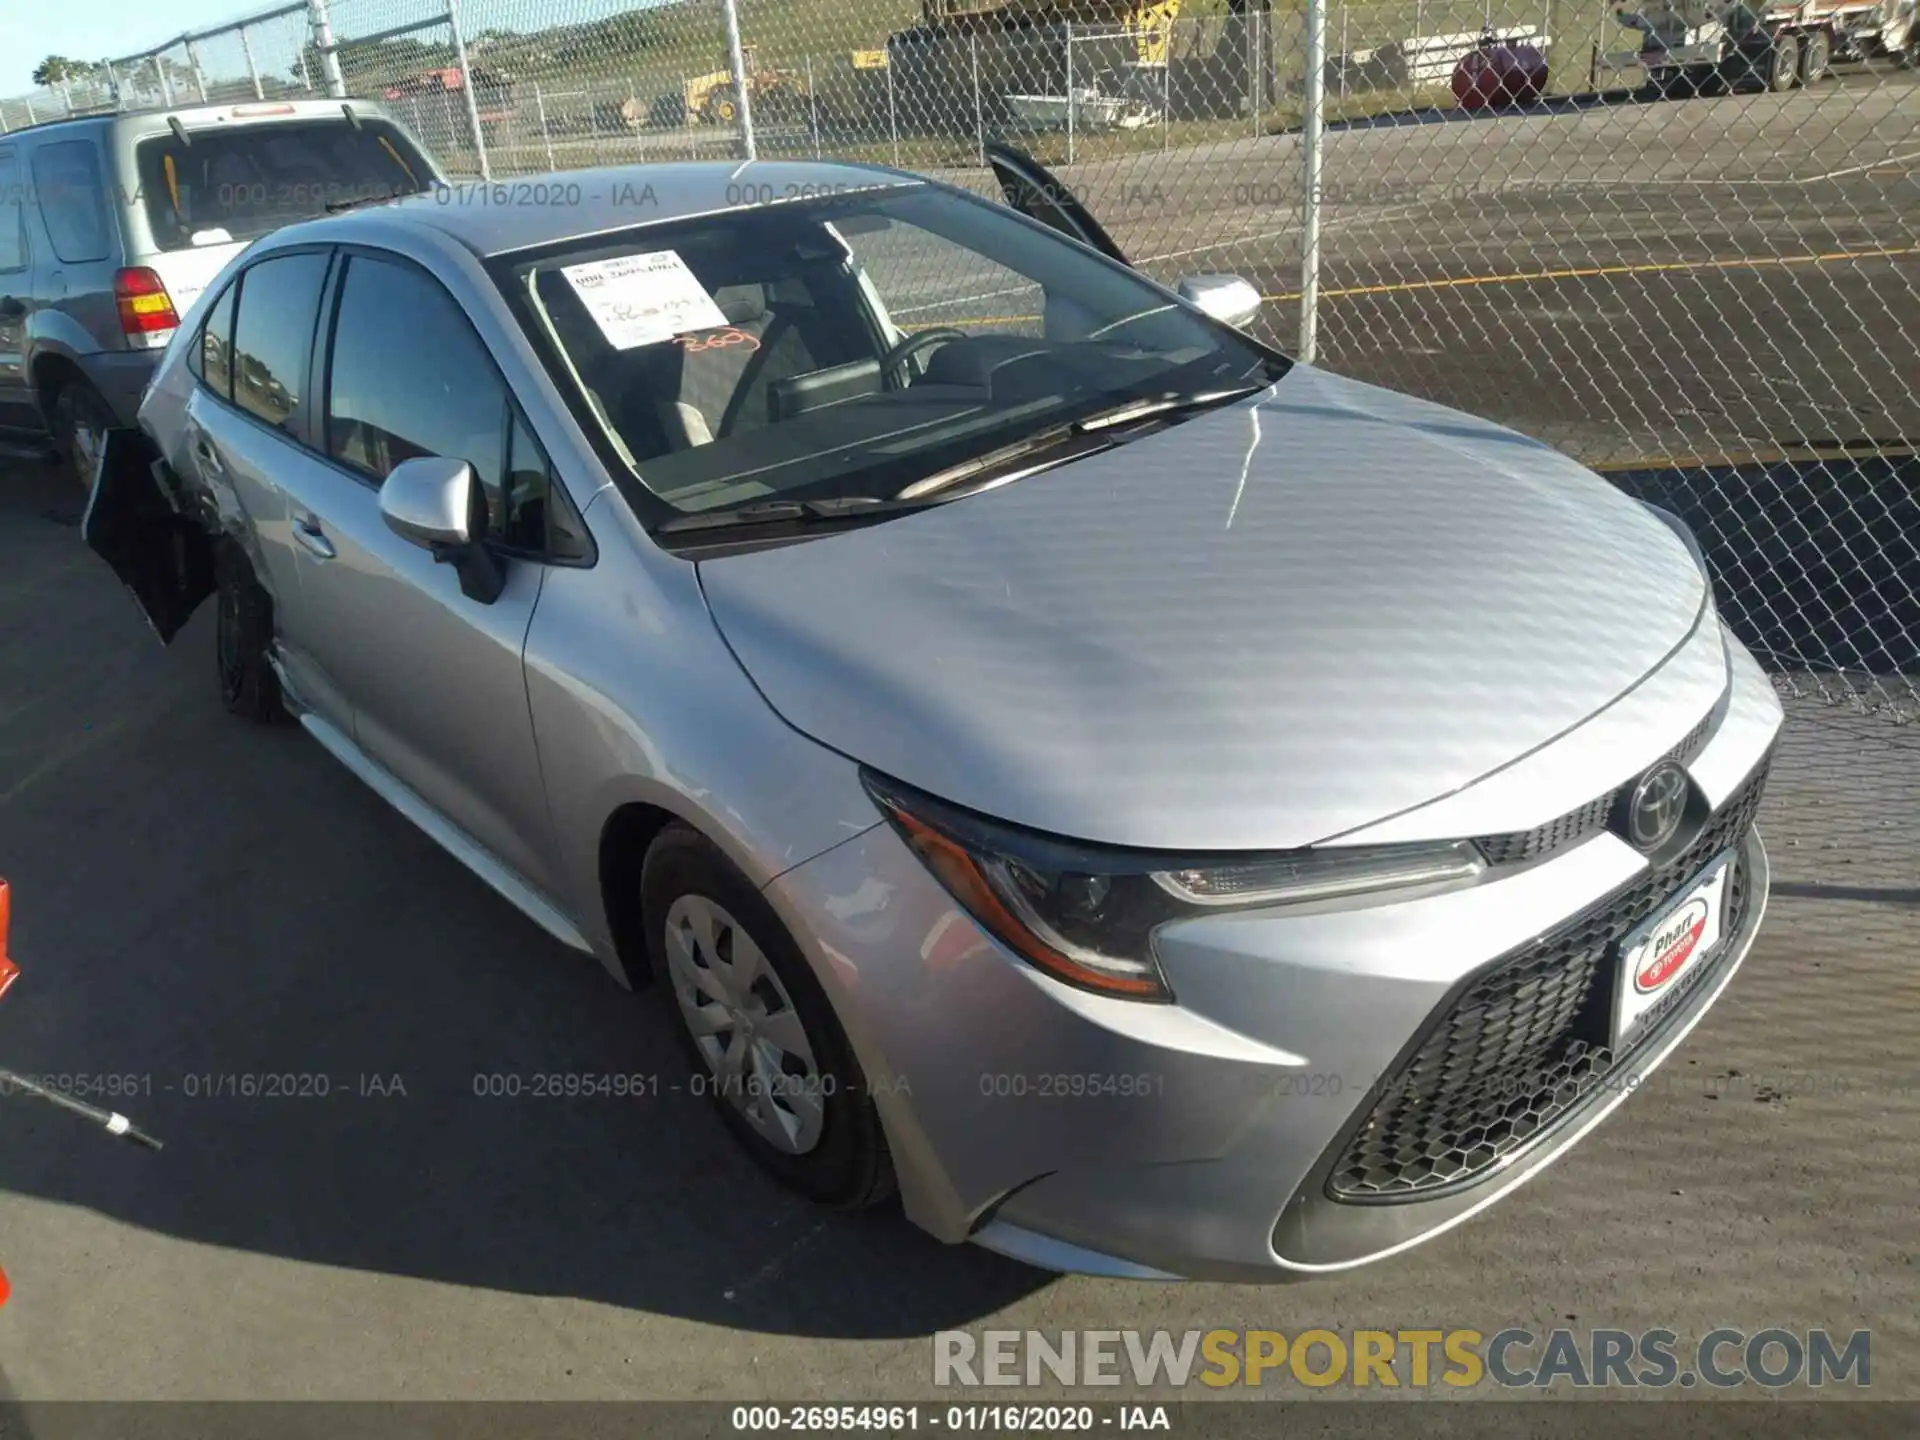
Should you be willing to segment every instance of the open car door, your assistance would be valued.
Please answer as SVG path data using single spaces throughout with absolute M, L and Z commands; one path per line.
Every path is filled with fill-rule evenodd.
M 1008 207 L 1055 229 L 1132 269 L 1132 263 L 1067 186 L 1025 152 L 996 140 L 985 143 L 985 156 L 1000 184 Z
M 147 437 L 138 429 L 116 428 L 106 432 L 95 486 L 82 520 L 82 535 L 89 547 L 110 566 L 133 595 L 161 643 L 170 643 L 196 608 L 215 589 L 212 544 L 204 528 L 178 508 L 172 489 L 161 477 L 159 458 Z

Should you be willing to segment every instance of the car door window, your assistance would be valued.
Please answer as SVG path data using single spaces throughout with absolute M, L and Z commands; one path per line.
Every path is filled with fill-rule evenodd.
M 111 250 L 108 215 L 97 151 L 92 141 L 70 141 L 40 146 L 33 154 L 31 166 L 39 211 L 55 254 L 63 263 L 74 264 L 104 260 Z
M 524 519 L 528 505 L 510 494 L 507 459 L 508 388 L 461 308 L 439 284 L 412 265 L 357 255 L 350 260 L 342 284 L 329 365 L 327 449 L 336 460 L 378 482 L 404 460 L 432 455 L 467 461 L 485 495 L 491 537 L 511 544 L 517 510 Z M 524 474 L 545 476 L 543 457 Z
M 236 405 L 270 425 L 302 439 L 297 422 L 328 258 L 325 252 L 309 251 L 271 257 L 250 267 L 241 278 L 237 317 L 234 321 L 232 399 Z
M 987 161 L 1001 185 L 1006 204 L 1017 211 L 1089 246 L 1123 265 L 1132 265 L 1122 250 L 1067 186 L 1024 151 L 999 141 L 987 141 L 984 148 Z
M 0 273 L 22 270 L 27 264 L 24 229 L 24 210 L 20 168 L 16 152 L 0 153 Z
M 232 374 L 231 351 L 234 304 L 238 282 L 229 284 L 216 300 L 207 317 L 197 341 L 188 352 L 187 363 L 190 370 L 205 387 L 223 399 L 232 398 Z
M 511 414 L 507 472 L 497 527 L 499 540 L 509 548 L 534 553 L 545 551 L 555 497 L 549 461 L 527 422 L 515 407 Z

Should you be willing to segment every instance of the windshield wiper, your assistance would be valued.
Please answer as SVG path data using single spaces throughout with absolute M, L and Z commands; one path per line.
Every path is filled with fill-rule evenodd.
M 954 489 L 969 482 L 990 480 L 996 484 L 1006 483 L 1110 447 L 1110 441 L 1075 448 L 1063 454 L 1054 455 L 1019 469 L 1005 472 L 1005 466 L 1076 438 L 1077 426 L 1067 425 L 1049 428 L 1016 443 L 942 469 L 906 486 L 893 497 L 895 502 L 923 502 L 940 492 Z
M 1214 407 L 1246 398 L 1269 387 L 1264 383 L 1129 402 L 1064 425 L 1051 427 L 1010 445 L 936 472 L 910 484 L 891 497 L 852 496 L 800 501 L 768 500 L 735 507 L 678 515 L 654 527 L 655 533 L 678 533 L 784 524 L 840 521 L 898 514 L 940 503 L 934 496 L 972 482 L 1004 484 L 1111 447 L 1112 440 L 1078 446 L 1011 471 L 1003 468 L 1076 438 L 1135 421 Z
M 909 485 L 897 493 L 895 500 L 920 500 L 977 479 L 983 480 L 1000 467 L 1075 437 L 1102 432 L 1132 422 L 1215 407 L 1252 396 L 1268 388 L 1268 382 L 1207 391 L 1139 399 L 1039 432 L 1018 443 L 944 469 Z M 1113 440 L 1095 446 L 1078 448 L 1011 472 L 991 475 L 992 482 L 1003 485 L 1109 447 Z
M 1195 393 L 1155 397 L 1132 401 L 1074 422 L 1073 429 L 1081 433 L 1096 432 L 1139 420 L 1211 408 L 1247 398 L 1268 388 L 1266 382 Z
M 655 533 L 674 533 L 798 522 L 833 521 L 906 512 L 924 507 L 920 504 L 865 496 L 851 496 L 801 501 L 763 501 L 732 508 L 683 514 L 664 521 L 654 527 Z

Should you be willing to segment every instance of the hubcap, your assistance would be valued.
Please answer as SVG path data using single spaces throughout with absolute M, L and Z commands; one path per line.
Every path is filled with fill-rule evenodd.
M 96 479 L 103 447 L 103 438 L 99 432 L 83 421 L 72 426 L 70 445 L 70 463 L 83 488 L 90 494 Z
M 805 1154 L 818 1144 L 823 1126 L 826 1093 L 808 1036 L 788 992 L 752 937 L 722 906 L 704 896 L 684 895 L 670 905 L 664 926 L 670 977 L 682 1019 L 705 1061 L 714 1087 L 762 1138 L 785 1154 Z

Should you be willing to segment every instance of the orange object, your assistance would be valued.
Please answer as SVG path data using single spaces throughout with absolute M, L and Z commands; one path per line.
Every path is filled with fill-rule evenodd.
M 19 973 L 18 967 L 7 957 L 7 942 L 10 914 L 10 892 L 6 881 L 0 878 L 0 997 L 4 995 Z M 0 1303 L 4 1303 L 4 1277 L 0 1275 Z
M 0 1271 L 0 1307 L 4 1307 L 10 1297 L 10 1284 L 3 1271 Z

